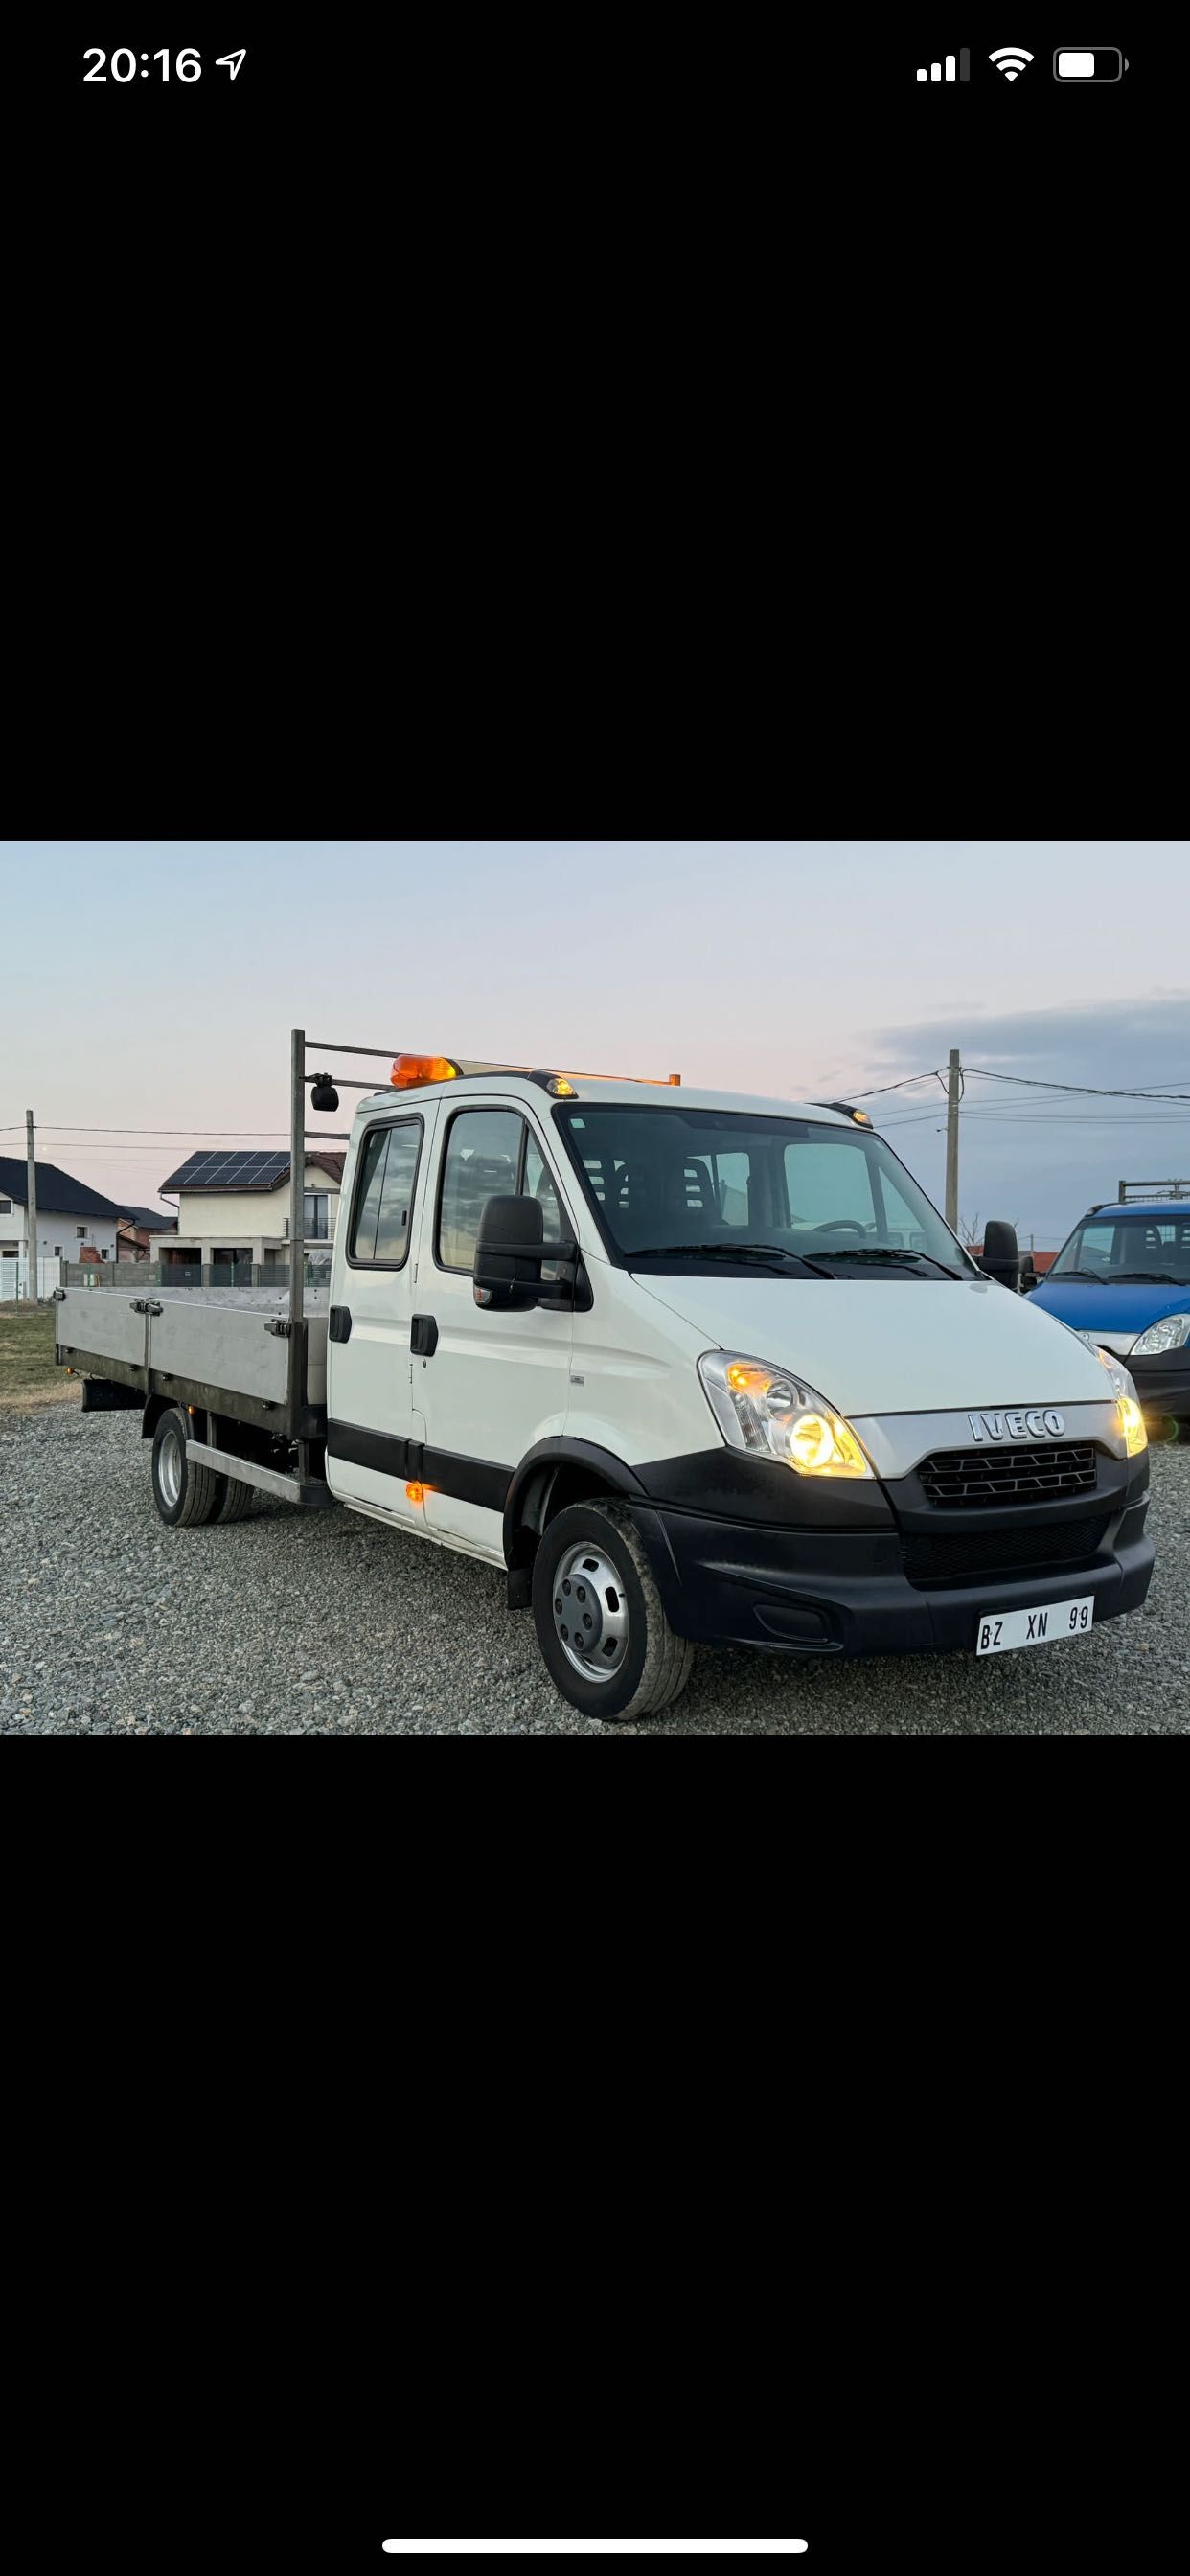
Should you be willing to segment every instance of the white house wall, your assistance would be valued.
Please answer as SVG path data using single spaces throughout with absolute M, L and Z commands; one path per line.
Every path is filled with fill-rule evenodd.
M 197 1240 L 236 1246 L 262 1241 L 285 1241 L 290 1202 L 288 1182 L 271 1192 L 205 1192 L 186 1190 L 178 1192 L 178 1230 L 165 1241 L 186 1244 Z M 318 1167 L 310 1166 L 306 1173 L 305 1191 L 327 1193 L 332 1203 L 328 1209 L 328 1243 L 333 1237 L 339 1192 L 339 1182 Z
M 38 1207 L 38 1260 L 60 1257 L 71 1262 L 79 1260 L 86 1246 L 93 1247 L 113 1262 L 116 1258 L 117 1220 L 41 1211 Z M 27 1257 L 27 1215 L 25 1205 L 14 1200 L 10 1214 L 0 1213 L 0 1243 L 17 1242 L 21 1258 Z

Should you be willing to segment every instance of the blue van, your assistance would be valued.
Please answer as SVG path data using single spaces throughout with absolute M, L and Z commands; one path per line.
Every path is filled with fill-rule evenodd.
M 1190 1200 L 1100 1203 L 1086 1212 L 1060 1250 L 1044 1279 L 1030 1293 L 1033 1303 L 1124 1359 L 1147 1417 L 1173 1417 L 1190 1435 Z

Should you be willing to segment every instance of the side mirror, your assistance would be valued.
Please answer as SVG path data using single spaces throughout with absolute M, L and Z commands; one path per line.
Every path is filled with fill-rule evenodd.
M 985 1229 L 983 1251 L 980 1267 L 985 1275 L 1016 1293 L 1019 1285 L 1020 1267 L 1017 1239 L 1014 1227 L 1005 1221 L 989 1220 Z
M 1027 1294 L 1038 1285 L 1038 1278 L 1032 1253 L 1026 1253 L 1021 1258 L 1020 1280 L 1021 1294 Z
M 533 1196 L 502 1195 L 490 1197 L 483 1205 L 479 1221 L 473 1271 L 473 1293 L 477 1306 L 507 1309 L 535 1307 L 540 1295 L 543 1248 L 543 1209 Z

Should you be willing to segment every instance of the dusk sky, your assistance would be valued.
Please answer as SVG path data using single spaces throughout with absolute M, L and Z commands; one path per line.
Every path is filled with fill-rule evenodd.
M 687 1084 L 792 1099 L 850 1097 L 920 1074 L 929 1079 L 866 1105 L 935 1202 L 942 1204 L 944 1095 L 932 1072 L 957 1045 L 970 1068 L 1056 1083 L 1190 1091 L 1190 900 L 1186 842 L 397 843 L 0 843 L 0 1152 L 24 1155 L 24 1109 L 36 1110 L 39 1152 L 107 1194 L 153 1205 L 162 1179 L 204 1141 L 287 1142 L 288 1032 L 297 1023 L 319 1037 L 614 1072 L 681 1073 Z M 1042 1249 L 1058 1244 L 1087 1203 L 1114 1196 L 1120 1176 L 1156 1181 L 1190 1173 L 1190 1107 L 1043 1094 L 970 1072 L 961 1126 L 960 1219 L 1007 1217 Z

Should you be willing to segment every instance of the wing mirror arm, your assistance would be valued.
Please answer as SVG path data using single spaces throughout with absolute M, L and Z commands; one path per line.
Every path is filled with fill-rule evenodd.
M 1020 1259 L 1015 1228 L 1007 1221 L 989 1220 L 986 1227 L 982 1255 L 979 1265 L 984 1275 L 1016 1293 L 1020 1286 Z

